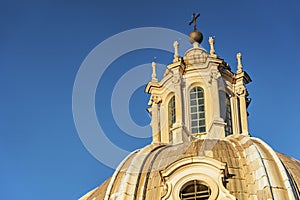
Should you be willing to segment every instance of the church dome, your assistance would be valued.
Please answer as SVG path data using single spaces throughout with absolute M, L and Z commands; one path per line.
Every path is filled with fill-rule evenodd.
M 166 72 L 161 80 L 157 79 L 155 62 L 152 63 L 152 80 L 148 82 L 145 91 L 150 94 L 147 110 L 151 116 L 152 138 L 152 143 L 144 148 L 135 151 L 125 158 L 110 178 L 100 186 L 83 196 L 80 200 L 206 200 L 231 200 L 240 199 L 266 200 L 270 199 L 281 200 L 295 200 L 300 199 L 300 162 L 277 152 L 261 140 L 250 136 L 248 125 L 248 107 L 251 101 L 246 85 L 252 81 L 250 77 L 243 69 L 241 53 L 237 53 L 237 71 L 233 72 L 228 64 L 216 55 L 214 48 L 214 38 L 209 38 L 210 49 L 209 53 L 200 47 L 198 42 L 194 42 L 192 47 L 181 58 L 178 53 L 179 42 L 174 42 L 174 57 L 173 62 L 166 66 Z M 198 15 L 193 15 L 194 30 L 197 30 L 195 21 Z
M 298 185 L 300 185 L 300 162 L 284 155 L 274 151 L 260 139 L 239 135 L 241 136 L 231 136 L 218 140 L 195 140 L 191 142 L 174 145 L 168 145 L 152 144 L 140 150 L 134 152 L 122 162 L 111 178 L 106 181 L 102 185 L 81 198 L 81 200 L 112 199 L 142 199 L 146 200 L 161 199 L 181 199 L 179 195 L 183 195 L 182 187 L 187 183 L 197 180 L 207 186 L 210 196 L 216 195 L 214 199 L 296 199 L 300 198 Z

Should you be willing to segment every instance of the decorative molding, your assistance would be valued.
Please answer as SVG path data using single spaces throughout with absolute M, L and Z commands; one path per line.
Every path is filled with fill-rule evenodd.
M 172 79 L 172 83 L 177 85 L 178 84 L 181 82 L 181 79 L 179 74 L 174 74 Z
M 195 156 L 193 157 L 184 158 L 173 163 L 164 170 L 161 173 L 164 185 L 163 187 L 167 189 L 167 192 L 164 192 L 164 197 L 163 195 L 162 200 L 174 200 L 179 198 L 180 191 L 184 184 L 192 180 L 197 180 L 201 181 L 210 187 L 211 191 L 211 195 L 209 199 L 210 200 L 220 199 L 225 200 L 235 200 L 236 198 L 230 194 L 230 192 L 223 186 L 224 177 L 227 177 L 228 170 L 226 164 L 216 160 L 212 158 L 206 157 Z
M 218 70 L 215 69 L 211 70 L 210 77 L 210 78 L 208 82 L 210 85 L 214 79 L 214 81 L 215 81 L 219 79 L 221 76 L 220 72 Z
M 221 76 L 220 72 L 217 70 L 212 70 L 211 73 L 211 78 L 213 78 L 215 80 L 219 79 Z

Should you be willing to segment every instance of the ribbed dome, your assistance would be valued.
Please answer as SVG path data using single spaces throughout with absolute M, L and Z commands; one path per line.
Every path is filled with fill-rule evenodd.
M 227 63 L 215 54 L 213 38 L 209 40 L 210 48 L 209 52 L 199 47 L 200 36 L 196 34 L 193 38 L 199 42 L 193 42 L 193 48 L 186 51 L 182 59 L 178 56 L 178 43 L 174 42 L 174 57 L 173 62 L 166 66 L 166 72 L 162 80 L 157 80 L 155 64 L 152 68 L 152 81 L 148 82 L 145 91 L 150 95 L 148 112 L 151 114 L 152 140 L 151 144 L 130 154 L 118 167 L 112 177 L 100 186 L 84 196 L 81 200 L 156 200 L 195 200 L 202 199 L 217 200 L 254 199 L 261 200 L 274 199 L 278 200 L 291 199 L 295 200 L 300 198 L 300 162 L 276 152 L 261 140 L 250 136 L 248 126 L 248 108 L 250 100 L 246 85 L 251 82 L 251 78 L 244 70 L 241 63 L 241 55 L 237 56 L 238 66 L 237 73 L 233 72 Z M 196 31 L 195 21 L 198 15 L 193 15 L 194 30 Z
M 184 55 L 184 61 L 187 65 L 191 65 L 202 64 L 206 63 L 207 59 L 209 55 L 204 49 L 197 47 L 196 47 L 189 49 Z
M 232 195 L 237 199 L 293 199 L 300 198 L 298 185 L 300 185 L 300 162 L 281 154 L 275 152 L 269 146 L 259 139 L 247 136 L 239 135 L 241 136 L 231 136 L 218 140 L 196 140 L 192 142 L 175 145 L 164 145 L 152 144 L 140 150 L 134 152 L 120 164 L 119 169 L 115 171 L 114 175 L 99 187 L 86 195 L 82 199 L 92 200 L 99 199 L 142 199 L 147 200 L 160 199 L 167 194 L 168 188 L 165 183 L 167 179 L 163 178 L 164 171 L 171 167 L 173 171 L 177 170 L 174 163 L 189 159 L 191 163 L 195 159 L 204 160 L 209 159 L 209 162 L 214 161 L 221 163 L 225 166 L 223 187 Z M 182 170 L 179 166 L 178 170 Z

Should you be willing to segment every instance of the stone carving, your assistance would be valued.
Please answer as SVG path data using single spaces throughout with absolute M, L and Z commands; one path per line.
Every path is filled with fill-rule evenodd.
M 152 82 L 158 82 L 157 76 L 156 73 L 156 63 L 154 62 L 152 62 Z
M 237 56 L 236 54 L 238 64 L 237 69 L 238 67 L 237 73 L 241 73 L 243 71 L 243 67 L 241 61 L 242 61 L 242 57 L 241 53 L 237 53 Z
M 154 104 L 152 103 L 158 104 L 162 102 L 162 100 L 160 96 L 155 95 L 153 96 L 152 94 L 148 103 L 149 106 L 152 106 Z
M 241 86 L 241 87 L 238 88 L 236 92 L 239 96 L 246 94 L 246 89 L 245 88 Z
M 180 78 L 179 74 L 175 74 L 174 76 L 173 74 L 172 82 L 173 84 L 177 84 L 180 83 Z
M 178 57 L 179 56 L 178 51 L 179 44 L 176 40 L 173 45 L 174 49 L 174 57 L 173 62 L 175 62 L 179 60 Z
M 221 76 L 220 72 L 217 70 L 215 70 L 211 72 L 211 78 L 215 80 L 219 79 Z
M 213 37 L 209 37 L 210 51 L 210 55 L 215 57 L 216 56 L 214 46 L 214 38 Z
M 214 79 L 215 81 L 219 79 L 221 76 L 220 72 L 217 70 L 212 70 L 210 76 L 210 80 L 208 82 L 211 84 Z

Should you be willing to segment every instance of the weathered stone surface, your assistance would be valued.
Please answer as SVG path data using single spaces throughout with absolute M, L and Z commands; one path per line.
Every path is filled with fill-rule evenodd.
M 258 140 L 247 136 L 240 137 L 229 136 L 228 138 L 217 140 L 204 141 L 211 147 L 212 158 L 226 164 L 228 169 L 228 175 L 225 179 L 225 188 L 238 199 L 291 199 L 289 195 L 289 190 L 299 190 L 296 185 L 300 185 L 300 162 L 281 154 L 272 152 L 273 150 Z M 118 172 L 113 180 L 109 179 L 87 197 L 81 199 L 93 200 L 93 198 L 100 199 L 105 199 L 105 192 L 110 191 L 107 195 L 107 199 L 141 199 L 150 200 L 161 199 L 164 194 L 165 187 L 160 172 L 165 169 L 173 163 L 184 158 L 195 156 L 202 156 L 201 148 L 203 144 L 203 140 L 196 140 L 188 144 L 169 145 L 157 147 L 155 150 L 149 152 L 147 157 L 144 155 L 142 159 L 135 163 L 134 162 L 139 153 L 135 154 L 125 162 L 122 171 Z M 286 169 L 288 180 L 284 180 L 284 176 L 280 173 L 279 163 L 274 159 L 274 155 L 282 162 Z M 127 184 L 134 186 L 123 191 L 121 185 L 125 180 L 131 180 Z M 133 165 L 143 173 L 124 172 Z M 109 182 L 112 182 L 112 188 L 108 190 Z M 126 177 L 131 175 L 131 178 Z M 300 198 L 299 193 L 297 197 Z

